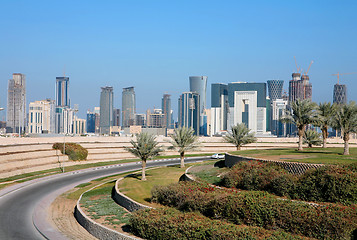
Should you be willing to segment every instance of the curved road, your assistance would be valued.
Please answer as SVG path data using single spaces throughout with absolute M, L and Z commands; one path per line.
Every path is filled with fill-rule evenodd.
M 46 220 L 46 209 L 52 200 L 62 193 L 81 183 L 89 181 L 96 178 L 127 172 L 140 169 L 142 165 L 138 162 L 133 163 L 127 163 L 95 168 L 55 175 L 15 185 L 4 189 L 0 191 L 0 239 L 4 239 L 8 240 L 15 239 L 17 240 L 22 239 L 30 240 L 31 239 L 64 239 L 66 238 L 49 225 Z M 161 160 L 147 161 L 147 167 L 152 167 L 179 164 L 179 159 L 165 159 Z M 185 159 L 185 163 L 206 160 L 208 157 L 194 157 Z

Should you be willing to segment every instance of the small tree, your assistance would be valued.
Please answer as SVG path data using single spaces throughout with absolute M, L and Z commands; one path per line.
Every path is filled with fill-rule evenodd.
M 350 104 L 338 105 L 338 109 L 333 120 L 333 124 L 336 129 L 340 129 L 343 136 L 344 144 L 344 155 L 349 155 L 349 145 L 350 133 L 357 133 L 357 107 L 355 102 L 351 100 Z
M 326 148 L 327 146 L 328 130 L 329 126 L 332 126 L 332 122 L 334 115 L 336 111 L 335 105 L 333 105 L 329 102 L 324 102 L 326 103 L 320 103 L 317 109 L 317 116 L 316 120 L 313 124 L 316 126 L 320 127 L 321 131 L 322 131 L 323 143 L 323 148 Z
M 241 123 L 231 127 L 231 132 L 228 132 L 226 136 L 224 136 L 224 139 L 226 142 L 234 144 L 237 148 L 237 150 L 241 150 L 241 146 L 247 144 L 251 143 L 256 142 L 255 134 L 254 133 L 250 133 L 250 129 L 246 127 L 247 126 L 243 123 Z
M 316 107 L 316 104 L 307 99 L 303 100 L 301 100 L 297 99 L 296 101 L 291 103 L 291 110 L 293 111 L 288 110 L 286 111 L 284 116 L 280 119 L 281 122 L 286 123 L 291 123 L 295 124 L 298 130 L 299 141 L 298 144 L 298 149 L 299 151 L 303 150 L 302 143 L 303 145 L 303 138 L 305 130 L 307 125 L 313 123 L 316 118 L 316 112 L 314 111 Z
M 169 142 L 173 145 L 168 148 L 171 149 L 177 149 L 180 155 L 180 158 L 181 162 L 180 167 L 183 168 L 184 166 L 184 160 L 185 152 L 195 149 L 199 146 L 198 137 L 194 135 L 194 130 L 191 128 L 184 127 L 180 127 L 180 128 L 175 129 L 174 134 L 170 137 L 173 139 Z
M 306 131 L 305 130 L 304 139 L 303 137 L 303 142 L 304 144 L 308 144 L 309 149 L 310 148 L 314 145 L 316 146 L 320 146 L 321 145 L 323 141 L 321 139 L 321 133 L 316 132 L 315 130 L 310 130 L 310 129 Z
M 125 148 L 127 151 L 140 158 L 142 162 L 142 179 L 140 180 L 146 180 L 145 170 L 146 166 L 146 163 L 147 159 L 151 158 L 151 157 L 159 155 L 159 153 L 163 151 L 162 150 L 158 145 L 158 143 L 153 135 L 146 133 L 141 133 L 136 135 L 136 141 L 132 140 L 130 142 L 133 147 L 131 148 Z

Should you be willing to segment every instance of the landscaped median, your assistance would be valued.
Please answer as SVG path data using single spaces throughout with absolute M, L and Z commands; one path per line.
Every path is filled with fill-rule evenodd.
M 190 170 L 198 181 L 208 180 L 211 184 L 199 182 L 176 182 L 186 170 L 175 166 L 147 170 L 147 181 L 141 181 L 138 174 L 132 174 L 116 183 L 114 198 L 119 204 L 124 198 L 125 206 L 129 202 L 131 210 L 141 209 L 130 215 L 124 214 L 128 224 L 123 227 L 138 236 L 149 239 L 293 239 L 351 239 L 356 234 L 357 228 L 356 189 L 354 189 L 356 178 L 356 165 L 329 166 L 310 170 L 300 177 L 305 179 L 295 181 L 298 177 L 277 166 L 254 161 L 239 164 L 231 170 L 222 166 L 223 161 L 197 164 Z M 311 203 L 293 199 L 298 195 L 287 195 L 280 191 L 281 194 L 273 195 L 269 189 L 274 186 L 280 190 L 284 187 L 293 187 L 306 194 L 322 193 L 329 198 Z M 230 182 L 232 188 L 219 188 L 210 184 L 223 185 Z M 123 226 L 111 223 L 113 228 Z M 238 177 L 231 176 L 232 172 L 236 172 Z M 241 164 L 243 171 L 237 170 Z M 90 198 L 96 198 L 97 194 L 93 194 Z M 116 195 L 121 195 L 122 199 L 117 199 Z M 112 184 L 105 191 L 109 191 Z M 119 209 L 118 205 L 112 209 Z M 152 207 L 147 208 L 142 205 Z M 90 214 L 90 210 L 85 210 Z

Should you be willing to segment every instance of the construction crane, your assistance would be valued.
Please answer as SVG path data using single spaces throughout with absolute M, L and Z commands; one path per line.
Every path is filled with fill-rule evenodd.
M 311 66 L 313 62 L 314 61 L 311 61 L 307 71 L 306 70 L 305 75 L 307 75 Z
M 340 75 L 344 75 L 357 74 L 357 72 L 349 73 L 339 73 L 339 72 L 336 74 L 332 74 L 332 76 L 337 76 L 337 84 L 339 84 L 339 79 Z

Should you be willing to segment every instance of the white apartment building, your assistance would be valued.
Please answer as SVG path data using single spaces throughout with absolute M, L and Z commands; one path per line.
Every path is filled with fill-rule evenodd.
M 29 105 L 29 116 L 28 129 L 28 133 L 32 134 L 51 133 L 55 133 L 55 101 L 53 100 L 48 99 L 46 100 L 31 102 Z

